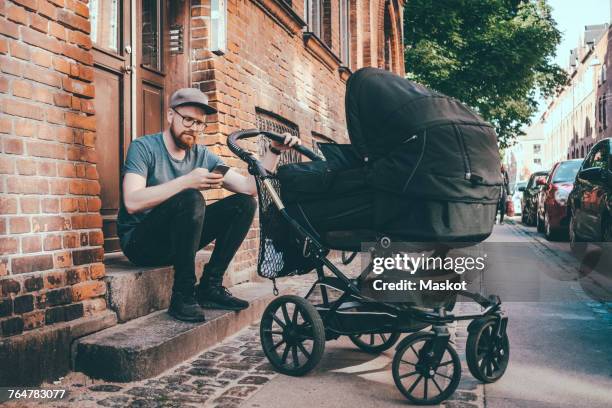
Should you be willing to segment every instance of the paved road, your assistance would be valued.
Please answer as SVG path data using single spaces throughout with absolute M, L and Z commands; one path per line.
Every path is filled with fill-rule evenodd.
M 490 239 L 492 252 L 501 248 L 505 258 L 497 264 L 494 282 L 506 295 L 505 307 L 509 316 L 509 334 L 511 346 L 511 361 L 505 376 L 497 383 L 484 386 L 477 385 L 467 370 L 463 370 L 463 382 L 453 399 L 445 404 L 450 407 L 612 407 L 612 303 L 601 302 L 593 293 L 592 287 L 598 287 L 601 295 L 601 284 L 594 285 L 589 277 L 578 279 L 578 262 L 571 256 L 567 242 L 549 243 L 530 228 L 511 223 L 497 227 Z M 308 376 L 301 379 L 278 375 L 241 406 L 250 408 L 301 407 L 388 407 L 406 405 L 401 395 L 394 387 L 390 370 L 392 350 L 378 357 L 361 354 L 347 339 L 328 343 L 322 363 Z M 457 341 L 460 349 L 466 339 L 460 336 Z M 609 292 L 604 300 L 610 302 Z

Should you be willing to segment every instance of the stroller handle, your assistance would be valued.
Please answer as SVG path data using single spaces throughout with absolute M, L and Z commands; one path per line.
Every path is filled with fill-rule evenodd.
M 242 130 L 231 133 L 228 139 L 228 146 L 231 151 L 244 161 L 248 163 L 253 159 L 251 153 L 246 151 L 240 147 L 237 143 L 238 140 L 253 137 L 261 134 L 262 135 L 272 140 L 279 142 L 284 142 L 285 136 L 269 131 L 262 131 L 258 129 L 248 129 L 246 130 Z M 296 145 L 291 147 L 296 151 L 314 161 L 322 161 L 321 157 L 311 150 L 301 145 Z

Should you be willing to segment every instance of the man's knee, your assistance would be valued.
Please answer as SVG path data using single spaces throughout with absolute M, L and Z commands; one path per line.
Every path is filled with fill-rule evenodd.
M 240 212 L 252 218 L 254 217 L 255 211 L 257 207 L 257 200 L 251 195 L 239 193 L 234 196 L 238 203 L 238 207 Z
M 187 189 L 182 191 L 171 198 L 177 203 L 178 211 L 183 211 L 188 213 L 196 217 L 203 217 L 205 210 L 206 205 L 205 200 L 202 194 L 199 190 L 195 189 Z

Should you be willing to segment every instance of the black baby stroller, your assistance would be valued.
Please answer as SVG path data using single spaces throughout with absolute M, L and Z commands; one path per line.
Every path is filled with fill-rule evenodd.
M 502 312 L 500 299 L 462 291 L 455 292 L 478 303 L 483 309 L 479 314 L 457 315 L 451 313 L 454 297 L 423 304 L 386 302 L 366 295 L 368 267 L 356 278 L 347 277 L 327 256 L 331 249 L 358 252 L 364 242 L 373 243 L 368 251 L 383 251 L 394 242 L 419 242 L 443 256 L 450 248 L 449 243 L 478 242 L 490 235 L 500 181 L 497 177 L 499 162 L 494 133 L 487 124 L 457 102 L 384 71 L 369 68 L 354 72 L 347 85 L 347 119 L 352 145 L 321 146 L 326 161 L 302 145 L 292 148 L 312 161 L 281 166 L 276 174 L 269 173 L 255 157 L 238 145 L 239 140 L 261 135 L 281 142 L 285 137 L 268 131 L 244 130 L 231 134 L 228 140 L 229 149 L 248 164 L 249 172 L 255 176 L 259 198 L 260 240 L 258 274 L 271 279 L 317 270 L 317 280 L 304 298 L 291 295 L 280 296 L 269 304 L 261 318 L 260 333 L 263 352 L 278 372 L 295 376 L 304 375 L 315 367 L 321 359 L 326 341 L 347 335 L 362 350 L 377 354 L 392 347 L 403 333 L 412 333 L 400 342 L 393 357 L 392 372 L 396 386 L 409 401 L 419 404 L 436 404 L 448 398 L 458 386 L 461 374 L 460 360 L 451 342 L 447 324 L 459 320 L 470 320 L 466 357 L 470 372 L 482 382 L 495 382 L 505 373 L 509 357 L 509 344 L 506 332 L 507 318 Z M 325 200 L 325 195 L 347 193 L 346 189 L 365 188 L 369 180 L 375 180 L 374 186 L 385 200 L 396 200 L 394 207 L 400 211 L 393 217 L 377 214 L 376 205 L 372 206 L 372 229 L 354 229 L 350 224 L 343 230 L 328 230 L 324 216 L 312 224 L 310 207 L 299 205 Z M 362 92 L 391 102 L 386 110 L 379 107 L 365 113 L 363 104 L 352 105 Z M 409 223 L 401 205 L 407 197 L 420 204 L 410 209 L 421 213 Z M 428 159 L 438 159 L 446 152 L 447 156 L 442 169 L 434 171 Z M 374 175 L 383 173 L 390 168 L 395 178 L 381 182 Z M 365 124 L 363 115 L 377 115 L 383 122 Z M 429 113 L 434 107 L 445 114 L 445 119 Z M 420 111 L 406 120 L 416 108 Z

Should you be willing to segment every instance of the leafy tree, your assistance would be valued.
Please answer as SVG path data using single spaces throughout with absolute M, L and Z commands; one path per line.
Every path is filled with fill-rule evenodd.
M 496 127 L 501 149 L 510 146 L 517 135 L 525 134 L 520 129 L 530 123 L 530 119 L 537 109 L 538 94 L 547 97 L 553 94 L 567 81 L 567 74 L 551 60 L 562 37 L 551 15 L 550 6 L 543 0 L 407 0 L 405 8 L 404 30 L 405 36 L 405 60 L 409 78 L 456 98 L 470 106 Z

